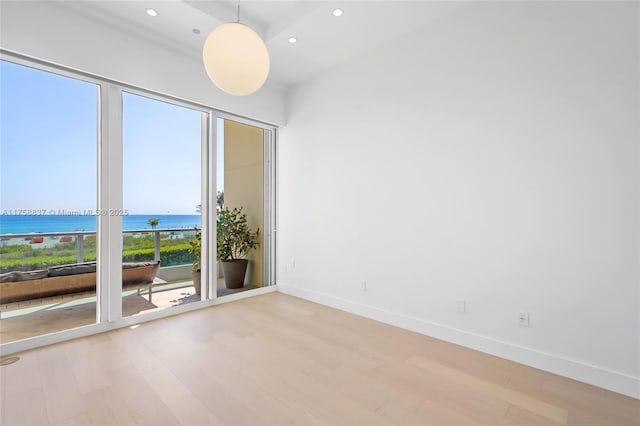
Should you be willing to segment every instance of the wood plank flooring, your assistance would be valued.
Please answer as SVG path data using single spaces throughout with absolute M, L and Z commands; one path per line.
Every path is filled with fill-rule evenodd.
M 20 362 L 0 368 L 1 423 L 5 425 L 420 425 L 640 425 L 640 401 L 545 372 L 289 296 L 273 293 L 22 353 Z

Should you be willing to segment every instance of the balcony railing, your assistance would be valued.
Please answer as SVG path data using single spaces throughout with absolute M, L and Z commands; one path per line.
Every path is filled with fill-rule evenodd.
M 0 272 L 8 272 L 14 270 L 28 270 L 33 269 L 26 260 L 30 257 L 36 257 L 35 254 L 43 254 L 37 259 L 42 259 L 49 266 L 73 262 L 69 262 L 70 252 L 66 251 L 63 255 L 59 253 L 58 259 L 64 258 L 64 261 L 56 263 L 56 248 L 61 244 L 76 242 L 74 262 L 80 263 L 95 259 L 95 252 L 88 255 L 94 259 L 87 259 L 86 242 L 96 239 L 96 231 L 75 231 L 71 232 L 52 232 L 13 234 L 0 234 L 0 247 L 2 251 L 0 258 L 11 259 L 12 267 L 0 261 Z M 147 260 L 161 260 L 162 254 L 162 241 L 178 240 L 173 246 L 182 254 L 178 258 L 179 263 L 165 262 L 164 267 L 191 264 L 192 256 L 184 254 L 188 249 L 188 243 L 194 236 L 194 228 L 156 228 L 158 229 L 123 230 L 123 239 L 125 243 L 123 247 L 123 257 L 132 256 L 142 256 Z M 142 239 L 152 235 L 153 239 L 152 251 L 148 244 L 135 244 L 136 240 L 128 240 L 129 248 L 124 237 L 129 236 Z M 6 247 L 28 245 L 32 249 L 11 253 Z M 176 261 L 176 256 L 173 256 L 173 261 Z M 21 260 L 25 260 L 22 267 Z

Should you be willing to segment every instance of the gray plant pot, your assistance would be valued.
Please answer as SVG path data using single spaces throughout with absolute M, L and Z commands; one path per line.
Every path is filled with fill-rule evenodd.
M 195 294 L 197 295 L 201 295 L 201 271 L 192 271 L 192 279 L 195 290 Z
M 232 261 L 223 261 L 222 264 L 224 278 L 225 284 L 228 289 L 237 289 L 243 287 L 248 263 L 248 259 L 236 259 Z

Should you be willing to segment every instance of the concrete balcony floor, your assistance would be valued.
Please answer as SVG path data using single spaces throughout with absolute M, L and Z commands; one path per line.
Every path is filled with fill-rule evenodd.
M 92 324 L 96 322 L 96 300 L 95 293 L 88 293 L 37 299 L 0 306 L 0 343 L 6 343 Z M 191 281 L 184 280 L 171 282 L 153 287 L 152 303 L 149 303 L 147 294 L 144 290 L 138 297 L 136 290 L 123 292 L 123 299 L 122 311 L 123 317 L 165 309 L 175 306 L 191 303 L 199 300 Z M 232 290 L 225 287 L 223 279 L 218 279 L 217 286 L 217 295 L 221 296 L 252 289 L 257 287 L 246 286 L 242 288 Z

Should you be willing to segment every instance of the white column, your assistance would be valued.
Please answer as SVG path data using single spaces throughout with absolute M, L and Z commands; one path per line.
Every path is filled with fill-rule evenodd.
M 122 137 L 121 128 L 122 118 L 121 89 L 109 83 L 103 83 L 100 101 L 100 108 L 101 126 L 99 132 L 98 177 L 98 222 L 97 267 L 98 295 L 97 318 L 99 322 L 111 322 L 119 320 L 122 316 L 122 217 L 118 214 L 109 214 L 109 212 L 117 212 L 123 210 L 122 201 Z
M 213 113 L 202 113 L 202 163 L 201 167 L 202 173 L 201 207 L 202 235 L 201 260 L 201 269 L 202 285 L 206 287 L 206 291 L 201 292 L 202 300 L 217 298 L 217 274 L 215 253 L 216 233 L 215 201 L 216 197 L 216 142 L 216 118 Z

